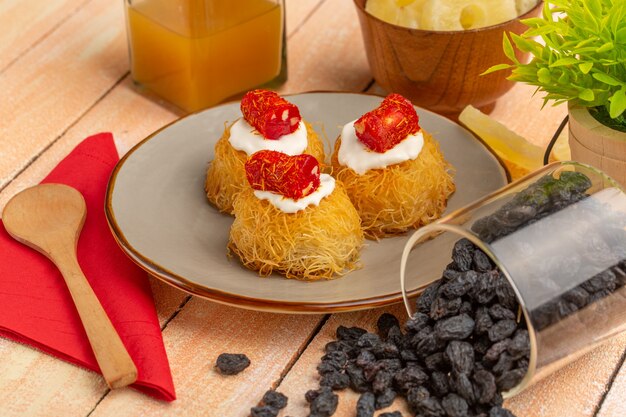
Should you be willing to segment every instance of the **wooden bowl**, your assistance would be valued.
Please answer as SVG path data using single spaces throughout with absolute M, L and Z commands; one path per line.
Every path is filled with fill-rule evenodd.
M 454 117 L 468 105 L 483 108 L 487 107 L 515 85 L 506 78 L 511 71 L 500 71 L 484 76 L 479 75 L 493 65 L 510 62 L 503 53 L 502 42 L 504 32 L 523 33 L 527 28 L 518 20 L 538 15 L 542 7 L 542 2 L 527 13 L 515 19 L 493 26 L 463 31 L 436 31 L 412 29 L 391 24 L 375 17 L 365 11 L 366 0 L 355 0 L 370 68 L 377 83 L 387 91 L 399 93 L 408 98 L 416 105 Z M 528 60 L 528 55 L 516 51 L 517 58 L 524 63 Z

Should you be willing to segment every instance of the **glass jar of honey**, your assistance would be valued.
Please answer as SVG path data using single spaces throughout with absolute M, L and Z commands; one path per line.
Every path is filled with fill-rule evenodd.
M 213 105 L 237 93 L 261 86 L 275 86 L 286 80 L 286 53 L 284 15 L 284 0 L 125 0 L 126 17 L 132 78 L 137 83 L 190 113 Z

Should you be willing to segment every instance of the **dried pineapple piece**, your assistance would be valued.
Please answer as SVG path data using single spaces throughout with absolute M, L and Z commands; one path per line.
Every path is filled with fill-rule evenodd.
M 416 29 L 420 28 L 419 23 L 421 14 L 422 6 L 426 0 L 367 0 L 365 7 L 366 11 L 382 20 L 393 24 Z
M 423 29 L 453 31 L 471 29 L 488 26 L 504 22 L 513 19 L 517 16 L 516 4 L 515 0 L 428 0 L 424 2 L 421 12 L 420 27 Z

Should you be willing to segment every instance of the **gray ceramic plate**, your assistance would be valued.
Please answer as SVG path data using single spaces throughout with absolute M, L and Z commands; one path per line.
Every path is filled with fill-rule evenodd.
M 301 313 L 357 310 L 401 301 L 399 273 L 401 253 L 407 237 L 403 236 L 368 243 L 362 254 L 363 268 L 336 280 L 316 282 L 289 280 L 277 275 L 264 278 L 242 267 L 237 259 L 229 259 L 226 255 L 226 245 L 232 218 L 221 214 L 207 203 L 203 189 L 207 162 L 213 158 L 214 144 L 221 135 L 226 121 L 232 121 L 240 116 L 239 103 L 228 103 L 181 119 L 156 132 L 133 148 L 117 165 L 109 183 L 106 204 L 106 214 L 114 235 L 125 252 L 140 266 L 155 276 L 183 290 L 215 301 L 251 309 Z M 507 184 L 507 174 L 497 159 L 469 132 L 447 119 L 419 108 L 420 125 L 438 140 L 446 157 L 456 168 L 456 192 L 449 201 L 447 212 L 461 207 Z M 289 96 L 289 100 L 298 105 L 304 118 L 313 123 L 318 132 L 324 131 L 332 143 L 338 135 L 341 126 L 377 106 L 382 99 L 378 96 L 344 93 L 317 92 Z

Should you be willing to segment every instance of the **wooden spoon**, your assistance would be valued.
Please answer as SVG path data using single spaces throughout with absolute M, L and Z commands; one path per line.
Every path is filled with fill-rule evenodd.
M 82 272 L 77 260 L 76 249 L 78 240 L 86 215 L 86 204 L 82 195 L 76 189 L 60 184 L 43 184 L 25 190 L 14 196 L 5 206 L 2 216 L 5 228 L 12 237 L 45 255 L 58 267 L 64 278 L 73 300 L 104 378 L 110 388 L 119 388 L 134 383 L 137 377 L 137 369 L 103 308 Z

